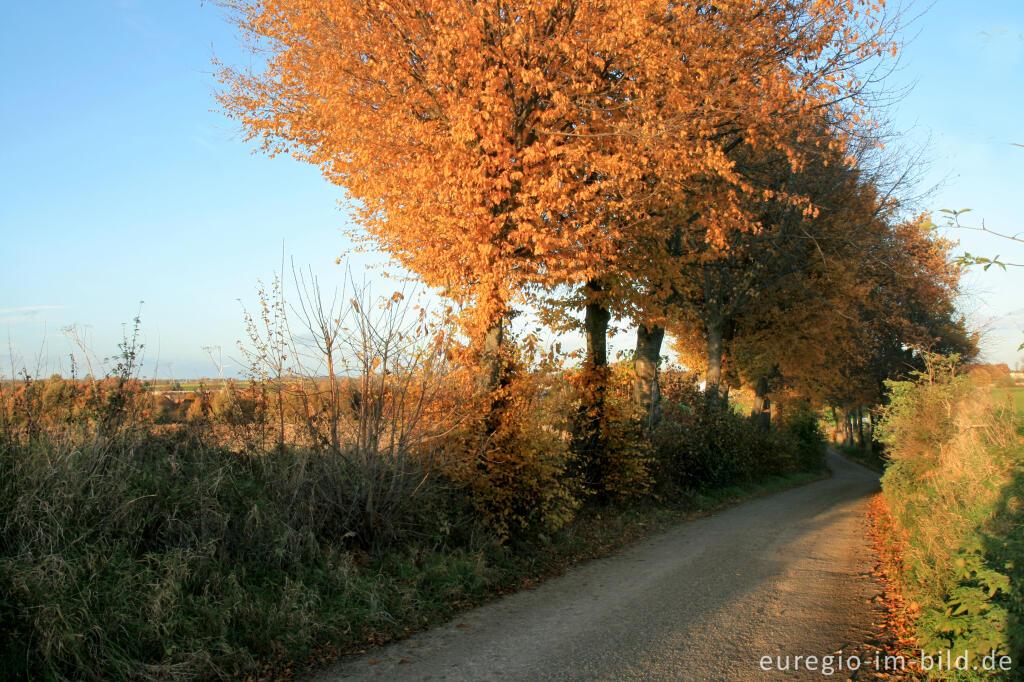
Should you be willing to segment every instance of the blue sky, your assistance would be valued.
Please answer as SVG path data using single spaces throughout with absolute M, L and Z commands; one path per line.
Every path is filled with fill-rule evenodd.
M 892 85 L 913 85 L 911 93 L 891 109 L 890 116 L 896 128 L 906 133 L 908 147 L 923 147 L 925 164 L 921 168 L 921 190 L 935 189 L 920 205 L 926 210 L 971 208 L 962 222 L 976 226 L 982 224 L 1003 233 L 1024 233 L 1024 146 L 1024 124 L 1024 2 L 1007 0 L 967 3 L 954 0 L 939 0 L 929 7 L 921 2 L 918 11 L 926 11 L 904 34 L 908 42 Z M 961 307 L 981 333 L 984 358 L 1013 365 L 1024 359 L 1016 350 L 1024 338 L 1024 267 L 984 272 L 974 269 L 965 278 Z M 991 257 L 998 254 L 1008 262 L 1024 263 L 1024 244 L 1011 243 L 986 235 L 962 231 L 948 235 L 961 241 L 960 250 Z
M 0 170 L 0 232 L 0 333 L 8 338 L 16 361 L 47 372 L 67 369 L 68 343 L 60 329 L 79 324 L 99 356 L 115 353 L 122 323 L 132 319 L 141 299 L 148 376 L 159 358 L 159 376 L 180 378 L 216 374 L 200 347 L 219 344 L 230 357 L 243 331 L 240 299 L 252 305 L 256 278 L 269 278 L 280 265 L 282 247 L 301 264 L 309 264 L 327 281 L 339 281 L 342 273 L 333 261 L 349 247 L 342 233 L 348 219 L 338 204 L 342 192 L 322 179 L 317 170 L 284 157 L 255 156 L 232 122 L 216 111 L 211 57 L 235 64 L 249 63 L 219 6 L 196 1 L 96 0 L 89 2 L 14 3 L 0 24 Z M 1024 5 L 1012 0 L 974 4 L 940 0 L 914 24 L 896 82 L 916 82 L 914 91 L 893 109 L 892 118 L 914 143 L 927 144 L 922 187 L 941 184 L 923 208 L 973 208 L 972 218 L 1007 232 L 1023 230 L 1024 150 L 1009 143 L 1024 143 Z M 984 347 L 988 358 L 1015 364 L 1024 326 L 1024 270 L 970 274 L 963 308 L 988 330 Z M 966 250 L 1024 262 L 1024 249 L 968 233 L 960 235 Z M 354 261 L 357 272 L 373 258 Z

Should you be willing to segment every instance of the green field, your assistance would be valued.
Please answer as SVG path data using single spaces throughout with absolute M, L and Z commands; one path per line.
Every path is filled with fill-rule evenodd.
M 1024 414 L 1024 386 L 1017 386 L 1006 388 L 998 388 L 994 390 L 994 395 L 998 398 L 1002 400 L 1008 399 L 1012 401 L 1016 412 Z

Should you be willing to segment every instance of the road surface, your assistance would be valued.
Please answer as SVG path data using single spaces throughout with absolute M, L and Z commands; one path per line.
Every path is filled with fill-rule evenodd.
M 708 517 L 686 522 L 612 557 L 589 562 L 530 591 L 521 592 L 463 614 L 450 623 L 358 657 L 347 658 L 313 678 L 319 682 L 349 680 L 697 680 L 857 679 L 871 667 L 865 664 L 857 674 L 841 669 L 835 652 L 843 651 L 844 660 L 874 636 L 872 599 L 880 592 L 870 577 L 873 561 L 865 539 L 865 502 L 878 488 L 878 475 L 830 452 L 831 478 L 747 502 Z M 824 657 L 831 654 L 832 676 L 823 676 Z M 789 656 L 790 672 L 778 672 Z M 819 656 L 815 662 L 795 656 Z M 766 672 L 763 657 L 772 657 Z

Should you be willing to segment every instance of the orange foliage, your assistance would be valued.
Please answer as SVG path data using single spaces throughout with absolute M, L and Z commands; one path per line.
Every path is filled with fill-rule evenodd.
M 490 326 L 532 288 L 581 283 L 614 270 L 623 248 L 655 225 L 648 217 L 652 199 L 681 192 L 702 194 L 710 239 L 720 241 L 725 231 L 747 220 L 732 199 L 751 184 L 736 171 L 727 151 L 736 138 L 781 149 L 794 165 L 801 162 L 782 124 L 803 111 L 831 106 L 859 87 L 847 70 L 851 63 L 891 47 L 880 35 L 879 5 L 865 0 L 790 0 L 783 2 L 725 0 L 710 7 L 699 4 L 573 2 L 569 0 L 457 3 L 444 0 L 363 1 L 229 0 L 235 19 L 255 47 L 270 49 L 268 67 L 258 74 L 224 68 L 221 103 L 269 153 L 286 152 L 317 165 L 355 201 L 365 238 L 458 302 L 475 302 L 477 330 Z M 828 64 L 828 68 L 803 69 L 806 64 Z
M 826 154 L 810 167 L 810 177 L 795 173 L 784 183 L 800 187 L 820 210 L 806 215 L 780 202 L 753 202 L 764 221 L 758 232 L 733 234 L 727 251 L 689 269 L 689 278 L 676 285 L 676 309 L 672 329 L 682 362 L 694 367 L 702 366 L 709 354 L 707 331 L 714 316 L 726 321 L 724 371 L 727 382 L 737 387 L 774 376 L 773 392 L 778 399 L 785 393 L 835 405 L 873 404 L 881 398 L 882 380 L 904 371 L 910 359 L 908 347 L 970 353 L 972 342 L 955 315 L 953 303 L 958 287 L 959 269 L 949 258 L 950 242 L 936 238 L 923 218 L 896 221 L 892 202 L 859 171 L 828 163 Z
M 556 530 L 571 520 L 580 503 L 581 484 L 573 472 L 574 456 L 569 447 L 567 390 L 545 361 L 538 364 L 540 371 L 530 371 L 531 360 L 538 357 L 538 349 L 526 342 L 509 344 L 504 354 L 500 385 L 494 392 L 475 396 L 475 418 L 463 423 L 456 436 L 447 440 L 446 474 L 466 488 L 479 516 L 502 541 L 531 532 Z M 472 404 L 474 399 L 469 397 L 466 404 Z

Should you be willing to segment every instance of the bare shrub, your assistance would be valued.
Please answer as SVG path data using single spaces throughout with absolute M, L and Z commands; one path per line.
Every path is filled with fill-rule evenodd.
M 464 422 L 474 401 L 459 388 L 464 384 L 449 359 L 455 335 L 449 322 L 412 303 L 413 297 L 405 290 L 380 298 L 347 275 L 343 290 L 324 291 L 317 276 L 292 268 L 296 304 L 287 305 L 282 282 L 275 277 L 269 293 L 260 285 L 261 313 L 258 319 L 246 314 L 250 344 L 244 350 L 250 366 L 250 386 L 243 392 L 236 391 L 223 400 L 219 410 L 237 423 L 242 395 L 252 396 L 257 415 L 264 408 L 269 415 L 262 421 L 275 430 L 276 451 L 294 450 L 301 469 L 295 474 L 304 482 L 294 489 L 294 505 L 314 527 L 332 527 L 339 534 L 364 547 L 392 542 L 415 527 L 418 503 L 439 480 L 443 439 Z

